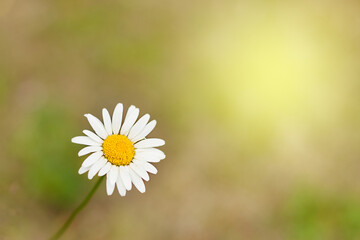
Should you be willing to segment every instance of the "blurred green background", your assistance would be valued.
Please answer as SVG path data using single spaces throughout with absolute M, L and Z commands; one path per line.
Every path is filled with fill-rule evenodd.
M 46 239 L 55 232 L 97 180 L 88 181 L 87 176 L 76 174 L 83 159 L 76 156 L 80 148 L 69 140 L 90 127 L 82 115 L 88 112 L 100 117 L 102 106 L 112 111 L 117 102 L 139 106 L 141 114 L 148 113 L 159 122 L 151 136 L 166 139 L 166 144 L 162 149 L 168 157 L 155 166 L 160 170 L 146 185 L 146 194 L 131 190 L 124 199 L 117 194 L 107 197 L 104 183 L 84 211 L 75 220 L 62 239 L 356 239 L 360 239 L 360 25 L 360 5 L 359 1 L 322 0 L 318 1 L 254 0 L 196 1 L 153 0 L 149 1 L 1 0 L 0 7 L 0 239 Z

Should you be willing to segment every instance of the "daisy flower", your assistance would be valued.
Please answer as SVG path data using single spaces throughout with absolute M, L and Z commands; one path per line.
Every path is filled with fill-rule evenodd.
M 83 162 L 78 172 L 81 174 L 88 172 L 88 178 L 92 179 L 95 175 L 102 176 L 106 175 L 106 190 L 108 195 L 112 195 L 116 185 L 120 195 L 125 196 L 127 191 L 131 190 L 133 184 L 141 193 L 145 193 L 145 186 L 143 180 L 149 181 L 149 173 L 156 174 L 157 170 L 151 163 L 158 162 L 165 158 L 165 154 L 160 150 L 156 148 L 165 144 L 164 140 L 156 138 L 145 138 L 153 130 L 156 125 L 156 120 L 149 121 L 151 115 L 145 114 L 137 121 L 139 114 L 139 109 L 132 105 L 128 109 L 123 122 L 123 106 L 120 102 L 115 108 L 112 119 L 107 109 L 102 110 L 103 123 L 97 118 L 90 114 L 84 114 L 94 131 L 84 130 L 83 133 L 87 136 L 80 136 L 72 138 L 72 142 L 78 144 L 87 145 L 79 151 L 78 155 L 81 156 L 89 155 Z

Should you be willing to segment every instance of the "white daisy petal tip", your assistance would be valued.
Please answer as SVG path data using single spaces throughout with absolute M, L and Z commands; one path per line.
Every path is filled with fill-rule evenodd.
M 110 196 L 113 194 L 115 188 L 115 184 L 111 184 L 109 180 L 107 180 L 106 185 L 106 187 L 107 195 Z
M 119 172 L 118 167 L 119 166 L 113 165 L 112 165 L 110 170 L 108 174 L 109 180 L 111 184 L 115 184 L 116 181 L 118 177 Z
M 92 146 L 98 146 L 102 145 L 100 143 L 93 140 L 87 136 L 78 136 L 73 138 L 72 137 L 71 142 L 72 142 L 76 144 Z
M 130 130 L 133 126 L 137 119 L 139 114 L 139 109 L 137 108 L 133 105 L 131 105 L 128 110 L 126 115 L 125 118 L 123 125 L 121 128 L 120 133 L 121 135 L 128 136 Z
M 79 175 L 81 175 L 85 173 L 90 170 L 90 167 L 80 167 L 80 169 L 78 171 Z
M 148 114 L 146 114 L 140 118 L 132 127 L 129 132 L 128 137 L 130 140 L 134 139 L 134 137 L 138 135 L 144 128 L 148 122 L 150 118 L 150 115 Z
M 102 152 L 100 151 L 96 152 L 95 152 L 90 155 L 83 161 L 82 166 L 85 167 L 89 167 L 91 166 L 101 158 L 102 154 Z
M 88 121 L 89 122 L 91 126 L 94 130 L 97 135 L 103 139 L 107 139 L 106 138 L 108 135 L 106 131 L 103 123 L 96 117 L 91 114 L 86 114 L 85 116 L 87 117 Z
M 107 162 L 107 160 L 105 158 L 101 157 L 96 163 L 92 165 L 88 173 L 88 179 L 92 179 Z
M 131 169 L 143 179 L 146 181 L 150 181 L 148 180 L 150 179 L 148 174 L 142 166 L 137 164 L 134 162 L 133 161 L 130 165 Z
M 82 149 L 78 152 L 78 156 L 80 157 L 88 154 L 91 153 L 99 151 L 102 151 L 102 147 L 98 146 L 88 146 Z
M 103 142 L 103 140 L 94 133 L 91 131 L 87 130 L 83 130 L 83 133 L 87 136 L 92 140 L 98 143 L 102 144 Z
M 145 139 L 138 142 L 134 144 L 134 147 L 137 148 L 150 148 L 159 147 L 165 145 L 165 141 L 163 139 L 153 138 L 148 138 L 150 139 Z
M 122 122 L 123 108 L 123 107 L 122 103 L 118 103 L 115 108 L 113 113 L 112 120 L 112 129 L 114 134 L 118 134 L 120 130 Z
M 112 124 L 110 115 L 107 109 L 105 108 L 103 108 L 102 111 L 102 113 L 104 124 L 105 129 L 108 135 L 112 135 Z
M 119 193 L 121 197 L 124 197 L 126 194 L 126 189 L 120 176 L 119 174 L 116 181 L 116 185 Z
M 120 169 L 119 170 L 120 176 L 123 182 L 125 187 L 128 191 L 132 189 L 132 185 L 131 178 L 129 174 L 128 166 L 120 166 Z
M 131 180 L 135 187 L 137 188 L 139 192 L 144 193 L 145 191 L 145 185 L 140 176 L 136 173 L 130 168 L 129 167 L 129 171 L 131 179 Z
M 145 138 L 148 134 L 152 132 L 152 131 L 155 127 L 157 123 L 156 120 L 153 120 L 151 121 L 144 127 L 142 131 L 133 138 L 131 140 L 135 143 L 141 140 L 145 139 Z

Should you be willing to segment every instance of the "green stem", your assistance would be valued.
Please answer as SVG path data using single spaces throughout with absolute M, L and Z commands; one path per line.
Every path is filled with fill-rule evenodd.
M 100 177 L 92 189 L 80 205 L 75 209 L 67 220 L 64 224 L 56 233 L 52 238 L 49 239 L 54 240 L 55 240 L 59 239 L 69 226 L 76 216 L 87 204 L 97 189 L 104 178 L 105 177 Z

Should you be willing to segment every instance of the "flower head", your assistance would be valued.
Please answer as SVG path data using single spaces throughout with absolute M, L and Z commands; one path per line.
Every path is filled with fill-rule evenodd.
M 87 130 L 82 131 L 87 136 L 80 136 L 72 138 L 73 143 L 88 145 L 78 152 L 79 156 L 89 155 L 83 162 L 79 170 L 79 175 L 88 172 L 88 178 L 92 179 L 97 173 L 100 177 L 106 174 L 106 188 L 108 196 L 112 194 L 116 185 L 120 195 L 125 196 L 127 190 L 131 190 L 133 184 L 141 193 L 145 192 L 145 186 L 143 180 L 149 181 L 149 173 L 156 174 L 157 170 L 151 163 L 158 162 L 165 158 L 165 154 L 160 150 L 156 148 L 165 144 L 164 140 L 156 138 L 150 138 L 146 139 L 146 137 L 154 128 L 156 124 L 155 120 L 149 121 L 150 115 L 146 114 L 136 121 L 139 115 L 139 109 L 134 106 L 130 106 L 123 121 L 123 106 L 120 102 L 115 108 L 112 118 L 105 107 L 102 112 L 103 123 L 97 118 L 90 114 L 85 114 L 94 132 Z

